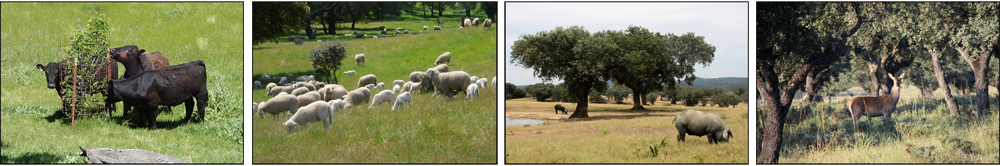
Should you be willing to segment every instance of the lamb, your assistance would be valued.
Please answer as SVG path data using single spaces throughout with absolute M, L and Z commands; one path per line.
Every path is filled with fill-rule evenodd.
M 369 84 L 364 87 L 370 89 L 375 89 L 376 85 L 375 87 L 375 84 Z
M 359 34 L 355 34 L 355 38 L 362 38 L 366 36 L 366 34 L 365 33 L 361 33 Z
M 416 83 L 413 83 L 408 91 L 413 92 L 417 91 L 417 89 L 418 91 L 421 85 L 420 84 L 422 83 L 418 82 L 414 82 Z
M 309 92 L 301 95 L 295 96 L 298 101 L 298 106 L 296 107 L 303 107 L 307 105 L 316 101 L 321 101 L 322 99 L 320 93 L 313 91 L 314 92 Z M 295 114 L 297 112 L 290 112 L 291 114 Z
M 296 78 L 296 81 L 301 82 L 308 82 L 312 80 L 315 80 L 315 77 L 313 75 L 310 75 L 306 76 L 300 76 Z
M 492 82 L 493 86 L 495 87 L 497 85 L 496 82 L 496 77 L 497 76 L 493 77 Z
M 438 70 L 440 72 L 449 72 L 449 66 L 446 64 L 442 64 L 440 65 L 439 65 L 435 67 L 434 68 Z
M 353 34 L 344 34 L 344 36 L 351 36 Z
M 423 26 L 423 30 L 428 30 L 428 26 Z
M 384 84 L 385 86 L 384 82 L 378 82 L 380 83 L 376 84 L 375 88 L 377 89 L 381 89 L 384 88 Z
M 466 99 L 472 99 L 474 96 L 478 96 L 478 91 L 479 87 L 478 84 L 469 84 L 465 92 L 466 92 Z
M 368 102 L 368 97 L 370 96 L 370 92 L 369 89 L 365 88 L 362 87 L 349 92 L 342 97 L 344 99 L 345 103 L 345 108 L 349 108 L 355 105 L 359 104 L 363 102 Z
M 409 77 L 411 82 L 421 82 L 421 76 L 424 75 L 424 72 L 418 71 L 414 71 L 413 73 L 412 71 Z
M 343 96 L 347 94 L 348 91 L 343 87 L 338 85 L 329 85 L 331 86 L 326 86 L 322 88 L 318 91 L 322 100 L 326 101 L 330 101 L 338 99 L 343 99 Z
M 472 21 L 472 25 L 474 26 L 478 26 L 479 24 L 478 25 L 479 21 L 479 18 L 474 18 Z
M 403 34 L 408 34 L 411 32 L 409 30 L 405 30 L 404 29 Z
M 394 93 L 400 93 L 401 89 L 400 85 L 394 85 L 393 90 Z
M 257 108 L 256 112 L 262 117 L 264 116 L 264 113 L 272 114 L 275 119 L 278 113 L 286 112 L 290 112 L 298 108 L 298 101 L 296 97 L 292 95 L 286 94 L 282 94 L 274 97 L 270 99 L 265 102 L 260 103 Z
M 425 76 L 431 77 L 431 82 L 435 88 L 435 92 L 441 92 L 445 96 L 452 98 L 459 91 L 466 93 L 466 89 L 470 83 L 469 74 L 463 71 L 444 72 L 444 73 L 439 72 L 437 69 L 431 68 L 425 72 Z
M 387 103 L 394 103 L 394 99 L 395 95 L 391 90 L 383 90 L 374 96 L 370 105 L 368 108 L 371 109 L 376 104 L 380 104 L 384 102 Z
M 465 27 L 471 26 L 472 25 L 472 21 L 470 19 L 466 18 L 463 22 L 462 26 Z
M 404 91 L 408 91 L 406 92 L 410 91 L 410 90 L 412 87 L 413 82 L 407 82 L 401 87 L 403 88 L 400 90 Z
M 356 71 L 354 70 L 350 70 L 352 71 L 347 71 L 343 73 L 346 75 L 358 76 L 356 74 Z
M 373 39 L 378 39 L 378 36 L 373 36 Z
M 251 115 L 255 113 L 258 109 L 258 103 L 254 102 L 252 102 L 252 110 Z
M 395 110 L 398 108 L 410 107 L 411 105 L 412 98 L 409 92 L 404 92 L 397 96 L 391 110 Z
M 310 92 L 308 88 L 304 87 L 300 87 L 295 89 L 289 94 L 291 94 L 297 96 L 303 95 L 304 94 Z
M 303 126 L 310 122 L 322 121 L 324 123 L 325 131 L 329 131 L 330 119 L 332 111 L 332 107 L 326 102 L 320 101 L 316 101 L 304 107 L 298 108 L 296 113 L 287 121 L 282 124 L 286 127 L 288 132 L 292 132 L 292 129 L 296 126 Z
M 272 82 L 272 83 L 267 84 L 265 88 L 265 91 L 268 92 L 273 88 L 277 86 L 277 84 Z
M 440 55 L 439 56 L 433 65 L 444 64 L 450 63 L 451 54 L 450 52 L 446 52 Z
M 364 54 L 356 54 L 355 56 L 355 60 L 358 65 L 363 66 L 364 66 L 365 58 Z
M 473 82 L 474 83 L 479 80 L 479 77 L 477 76 L 471 76 L 470 78 L 470 82 Z
M 278 84 L 285 84 L 287 82 L 287 78 L 285 77 L 280 77 Z
M 433 26 L 434 30 L 441 30 L 441 27 L 439 26 L 434 26 L 434 28 Z
M 406 83 L 402 80 L 394 80 L 393 83 L 393 85 L 397 85 L 401 86 Z
M 293 89 L 294 88 L 298 89 L 297 88 L 303 87 L 307 88 L 310 91 L 315 91 L 316 89 L 315 85 L 305 82 L 298 82 L 293 85 Z
M 358 87 L 361 87 L 369 84 L 373 84 L 377 82 L 377 77 L 373 74 L 370 74 L 360 77 L 358 83 Z
M 266 95 L 271 96 L 275 96 L 282 92 L 290 92 L 293 90 L 291 86 L 276 86 L 272 88 L 271 87 L 270 90 L 268 90 Z
M 259 81 L 254 81 L 253 85 L 253 89 L 258 89 L 262 88 L 261 82 Z
M 317 81 L 315 82 L 313 82 L 314 87 L 318 87 L 317 88 L 321 87 L 325 87 L 326 83 Z
M 487 82 L 485 78 L 480 78 L 480 79 L 476 81 L 476 83 L 479 87 L 480 88 L 485 88 L 486 84 L 486 82 Z
M 486 19 L 484 22 L 484 28 L 490 28 L 490 27 L 492 23 L 491 19 Z

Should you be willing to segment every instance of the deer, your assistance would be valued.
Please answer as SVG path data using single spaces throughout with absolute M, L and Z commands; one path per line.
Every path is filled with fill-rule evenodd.
M 884 118 L 890 119 L 892 118 L 892 114 L 895 110 L 900 96 L 900 83 L 905 74 L 904 72 L 898 77 L 893 76 L 891 73 L 888 73 L 893 82 L 890 94 L 871 97 L 870 96 L 856 97 L 849 101 L 846 105 L 851 114 L 855 130 L 857 130 L 857 120 L 863 115 L 868 116 L 869 122 L 872 117 L 885 116 Z

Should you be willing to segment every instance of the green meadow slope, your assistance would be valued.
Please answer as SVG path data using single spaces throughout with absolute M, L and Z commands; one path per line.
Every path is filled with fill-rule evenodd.
M 497 108 L 495 85 L 480 90 L 480 95 L 473 99 L 464 99 L 464 93 L 452 100 L 429 94 L 414 94 L 412 108 L 392 111 L 389 104 L 377 105 L 371 110 L 365 106 L 336 111 L 329 131 L 324 131 L 323 123 L 311 123 L 298 131 L 289 134 L 281 124 L 290 117 L 283 114 L 276 119 L 266 116 L 253 118 L 253 163 L 491 163 L 495 163 L 497 158 L 496 112 Z M 387 89 L 391 89 L 393 80 L 407 80 L 412 71 L 424 71 L 434 66 L 434 62 L 439 55 L 445 52 L 452 52 L 452 58 L 449 66 L 452 71 L 465 71 L 471 75 L 492 80 L 497 74 L 497 30 L 478 27 L 459 29 L 455 28 L 419 33 L 423 24 L 416 21 L 396 21 L 364 24 L 357 24 L 358 28 L 376 29 L 379 25 L 388 25 L 389 30 L 399 27 L 410 30 L 415 34 L 403 34 L 375 39 L 369 38 L 362 39 L 344 38 L 348 57 L 344 59 L 340 70 L 336 71 L 337 83 L 343 85 L 349 90 L 356 90 L 359 76 L 374 74 L 378 77 L 378 82 L 385 82 Z M 312 50 L 321 45 L 317 40 L 330 41 L 332 34 L 297 45 L 291 42 L 265 43 L 253 47 L 253 80 L 266 73 L 273 76 L 286 76 L 290 82 L 300 75 L 311 75 L 314 70 L 308 57 Z M 270 98 L 263 89 L 253 89 L 253 101 L 258 103 Z M 367 63 L 363 67 L 356 64 L 353 58 L 355 54 L 365 54 Z M 346 76 L 343 71 L 356 70 L 357 76 Z M 385 89 L 372 90 L 373 94 Z
M 241 163 L 243 159 L 242 80 L 243 58 L 243 3 L 13 3 L 3 2 L 0 8 L 2 46 L 0 50 L 2 61 L 2 126 L 2 149 L 0 163 L 82 163 L 86 161 L 78 147 L 125 149 L 142 149 L 176 157 L 196 163 Z M 174 65 L 200 59 L 206 63 L 210 98 L 204 122 L 183 124 L 178 122 L 184 118 L 184 105 L 173 107 L 173 111 L 161 113 L 157 120 L 161 129 L 152 131 L 134 124 L 139 114 L 130 114 L 125 121 L 120 121 L 121 111 L 116 111 L 112 115 L 102 114 L 78 117 L 72 127 L 68 118 L 64 119 L 60 112 L 59 97 L 54 90 L 46 87 L 44 73 L 35 68 L 35 64 L 40 64 L 67 59 L 61 48 L 68 46 L 70 34 L 79 33 L 80 27 L 97 12 L 105 14 L 109 18 L 108 41 L 111 46 L 136 45 L 148 52 L 160 51 Z M 119 72 L 124 74 L 124 67 L 119 67 Z

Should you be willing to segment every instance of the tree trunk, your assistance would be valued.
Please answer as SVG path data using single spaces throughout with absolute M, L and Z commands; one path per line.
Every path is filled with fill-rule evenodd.
M 812 102 L 823 101 L 822 97 L 818 93 L 820 86 L 818 86 L 820 79 L 825 76 L 826 73 L 829 72 L 829 66 L 823 65 L 825 66 L 819 66 L 811 72 L 807 74 L 803 89 L 803 95 L 801 100 L 805 105 Z
M 312 11 L 312 13 L 302 19 L 305 25 L 305 27 L 306 33 L 309 39 L 316 39 L 315 34 L 313 30 L 310 25 L 312 20 L 320 14 L 332 9 L 332 7 L 336 5 L 338 3 L 328 3 L 328 4 L 316 11 Z
M 973 71 L 975 80 L 974 86 L 974 90 L 976 93 L 976 100 L 977 114 L 979 117 L 983 117 L 986 110 L 989 110 L 989 104 L 988 86 L 989 78 L 987 72 L 988 72 L 989 64 L 991 58 L 990 54 L 993 52 L 992 47 L 986 50 L 982 50 L 978 55 L 966 55 L 965 48 L 961 47 L 954 48 L 961 54 L 962 59 L 966 61 Z M 971 56 L 979 57 L 975 60 L 973 60 Z M 997 40 L 993 40 L 994 46 Z
M 357 19 L 353 19 L 351 26 L 351 29 L 355 29 L 355 27 Z
M 642 90 L 638 88 L 639 86 L 632 84 L 632 86 L 626 86 L 633 90 L 633 94 L 632 98 L 633 102 L 633 107 L 629 110 L 647 110 L 641 105 L 643 104 L 642 95 Z
M 877 96 L 881 95 L 880 88 L 881 87 L 879 81 L 880 80 L 878 72 L 879 70 L 879 66 L 875 64 L 871 63 L 868 63 L 869 69 L 869 77 L 871 81 L 872 86 L 869 92 L 869 96 Z
M 322 26 L 324 29 L 324 33 L 326 34 L 330 34 L 329 31 L 329 27 L 327 25 L 327 21 L 325 20 L 323 20 L 321 26 L 322 24 Z
M 950 87 L 946 84 L 945 79 L 944 73 L 939 61 L 940 52 L 936 51 L 935 52 L 932 48 L 928 48 L 928 51 L 932 57 L 932 63 L 934 70 L 935 76 L 937 79 L 939 86 L 944 92 L 945 100 L 950 113 L 954 116 L 959 115 L 957 104 L 951 93 Z
M 577 102 L 577 106 L 573 114 L 569 117 L 570 119 L 575 118 L 587 118 L 590 116 L 587 114 L 588 102 L 587 98 L 589 95 L 589 91 L 593 86 L 593 82 L 577 80 L 576 86 L 577 94 L 576 92 Z

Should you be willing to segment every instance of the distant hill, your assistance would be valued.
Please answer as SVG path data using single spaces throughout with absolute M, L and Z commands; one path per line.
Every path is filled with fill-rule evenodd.
M 699 87 L 714 87 L 729 88 L 735 86 L 748 86 L 749 82 L 749 78 L 743 77 L 732 77 L 710 78 L 702 78 L 698 77 L 700 78 L 696 78 L 694 82 L 692 82 L 692 86 Z M 524 89 L 528 85 L 515 85 L 520 89 Z M 678 85 L 687 86 L 687 84 L 682 82 Z M 613 84 L 610 81 L 609 84 Z

